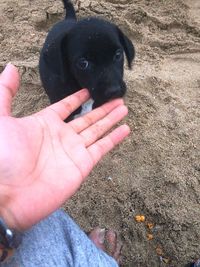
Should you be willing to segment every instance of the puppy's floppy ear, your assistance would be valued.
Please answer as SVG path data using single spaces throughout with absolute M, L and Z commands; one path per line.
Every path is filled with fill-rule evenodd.
M 54 39 L 49 42 L 47 42 L 43 50 L 43 58 L 49 69 L 54 73 L 60 76 L 61 76 L 62 79 L 64 79 L 64 54 L 63 56 L 64 47 L 65 39 L 67 38 L 66 33 L 62 33 L 64 34 L 61 34 Z
M 128 63 L 129 70 L 130 69 L 131 69 L 133 58 L 134 60 L 135 54 L 135 49 L 130 39 L 117 27 L 118 32 L 119 36 L 120 42 L 124 49 Z

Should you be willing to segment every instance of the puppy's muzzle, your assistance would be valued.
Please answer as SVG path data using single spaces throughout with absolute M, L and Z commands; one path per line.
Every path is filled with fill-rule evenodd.
M 122 97 L 124 96 L 126 89 L 125 83 L 124 85 L 120 86 L 121 85 L 114 86 L 107 88 L 107 90 L 105 92 L 105 98 L 110 100 L 111 99 Z

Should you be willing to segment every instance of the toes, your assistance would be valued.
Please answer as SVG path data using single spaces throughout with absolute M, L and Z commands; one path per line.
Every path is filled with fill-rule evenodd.
M 106 230 L 104 229 L 102 229 L 98 227 L 94 228 L 88 235 L 88 236 L 93 242 L 97 247 L 105 251 L 105 238 Z
M 120 259 L 122 247 L 122 243 L 117 234 L 114 230 L 107 230 L 97 227 L 91 231 L 88 235 L 88 236 L 93 242 L 97 247 L 101 249 L 115 259 L 118 263 L 119 264 L 120 263 Z
M 117 242 L 117 235 L 115 231 L 111 230 L 107 230 L 106 233 L 105 238 L 105 242 L 106 250 L 107 250 L 109 255 L 113 255 L 115 253 Z
M 109 230 L 106 232 L 105 241 L 106 252 L 111 256 L 119 263 L 120 259 L 121 252 L 122 248 L 122 243 L 118 236 L 116 232 L 112 230 Z

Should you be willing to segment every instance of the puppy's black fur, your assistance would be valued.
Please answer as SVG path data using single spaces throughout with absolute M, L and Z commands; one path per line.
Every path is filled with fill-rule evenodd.
M 64 6 L 67 12 L 64 20 L 57 23 L 50 31 L 47 37 L 41 52 L 39 67 L 42 83 L 51 103 L 56 102 L 73 93 L 83 88 L 87 88 L 91 96 L 94 101 L 93 108 L 97 107 L 106 102 L 114 98 L 123 97 L 126 91 L 126 86 L 123 77 L 124 52 L 130 69 L 135 53 L 134 47 L 132 43 L 122 32 L 116 25 L 104 20 L 92 17 L 77 21 L 75 11 L 72 3 L 67 0 L 63 0 Z M 80 108 L 72 114 L 74 115 L 80 112 Z

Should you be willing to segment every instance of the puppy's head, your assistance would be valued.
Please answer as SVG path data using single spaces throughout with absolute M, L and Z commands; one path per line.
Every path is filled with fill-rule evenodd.
M 123 77 L 124 53 L 126 56 L 129 68 L 131 68 L 131 64 L 134 58 L 135 51 L 131 42 L 122 32 L 118 27 L 106 21 L 93 18 L 78 21 L 75 25 L 62 40 L 61 49 L 62 56 L 60 57 L 62 60 L 60 66 L 62 74 L 68 73 L 76 82 L 81 88 L 87 88 L 90 92 L 91 96 L 94 101 L 94 106 L 96 107 L 114 98 L 123 97 L 126 91 L 126 86 Z

